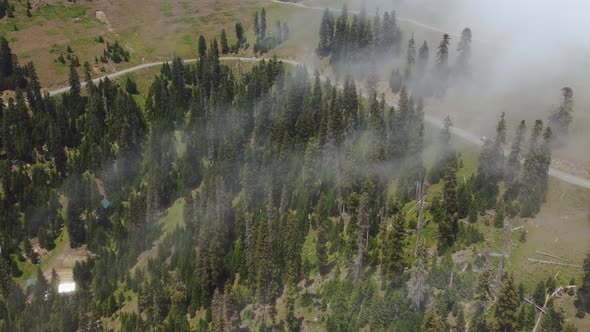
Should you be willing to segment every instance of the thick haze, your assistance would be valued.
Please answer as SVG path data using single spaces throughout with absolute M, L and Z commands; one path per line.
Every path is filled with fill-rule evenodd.
M 415 34 L 418 46 L 425 38 L 429 42 L 432 63 L 442 33 L 406 22 L 402 19 L 413 20 L 449 33 L 452 37 L 451 54 L 451 64 L 455 55 L 459 34 L 464 27 L 470 27 L 473 32 L 473 81 L 450 89 L 442 103 L 430 102 L 427 112 L 445 114 L 450 113 L 455 123 L 483 135 L 489 135 L 500 113 L 507 112 L 511 133 L 519 119 L 531 121 L 536 118 L 545 119 L 560 101 L 560 89 L 567 85 L 574 89 L 575 107 L 572 142 L 567 155 L 590 162 L 590 157 L 585 153 L 590 142 L 590 135 L 587 130 L 590 126 L 590 52 L 590 1 L 578 0 L 479 0 L 367 0 L 369 13 L 377 7 L 383 10 L 395 8 L 405 34 L 406 44 L 411 32 Z M 351 7 L 358 7 L 359 2 Z

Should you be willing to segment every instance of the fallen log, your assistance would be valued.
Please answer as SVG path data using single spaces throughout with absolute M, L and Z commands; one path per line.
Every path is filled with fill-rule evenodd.
M 540 311 L 544 314 L 546 314 L 546 313 L 545 309 L 539 306 L 529 299 L 525 297 L 523 297 L 523 300 L 528 303 L 532 305 L 534 305 L 535 308 Z
M 543 264 L 547 264 L 561 266 L 574 267 L 578 268 L 582 268 L 582 266 L 580 265 L 573 264 L 567 263 L 563 263 L 551 261 L 541 260 L 530 258 L 528 258 L 528 261 L 535 263 Z
M 536 251 L 536 253 L 550 257 L 558 259 L 563 261 L 567 263 L 567 259 L 566 261 L 564 258 L 554 255 L 539 251 Z

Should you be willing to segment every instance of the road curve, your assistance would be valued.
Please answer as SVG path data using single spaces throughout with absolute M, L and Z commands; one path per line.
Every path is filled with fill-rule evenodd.
M 590 180 L 579 177 L 574 175 L 551 167 L 548 174 L 564 182 L 590 189 Z M 96 83 L 106 78 L 112 79 L 129 73 L 144 69 L 161 65 L 168 61 L 161 61 L 142 64 L 100 77 L 91 80 Z M 451 129 L 452 134 L 472 144 L 479 146 L 484 145 L 479 136 L 461 128 L 453 127 Z M 270 58 L 244 57 L 220 57 L 219 61 L 236 61 L 255 62 L 265 60 L 271 60 Z M 438 118 L 429 115 L 425 115 L 425 122 L 437 127 L 441 128 L 445 125 L 442 120 Z M 67 86 L 48 92 L 52 96 L 57 95 L 69 91 L 71 87 Z M 278 61 L 295 66 L 302 66 L 303 64 L 297 61 L 289 59 L 277 59 Z M 182 61 L 185 63 L 191 63 L 199 61 L 199 59 L 188 59 Z M 85 87 L 85 82 L 80 84 Z
M 112 79 L 133 72 L 152 67 L 163 65 L 164 63 L 170 61 L 161 61 L 155 62 L 146 63 L 125 69 L 93 79 L 92 82 L 96 84 L 101 80 L 103 80 L 106 78 Z M 271 60 L 266 58 L 261 58 L 231 57 L 221 57 L 220 60 L 223 61 L 251 61 Z M 69 86 L 49 91 L 49 95 L 52 96 L 60 94 L 66 92 L 70 90 Z M 302 64 L 296 61 L 287 59 L 279 59 L 284 63 L 296 66 Z M 199 61 L 199 59 L 188 59 L 182 61 L 185 63 L 191 63 Z M 86 82 L 81 82 L 81 86 L 84 87 L 86 84 Z

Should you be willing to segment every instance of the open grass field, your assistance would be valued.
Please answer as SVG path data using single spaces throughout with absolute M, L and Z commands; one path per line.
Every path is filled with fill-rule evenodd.
M 263 0 L 232 1 L 228 0 L 215 1 L 161 0 L 80 1 L 76 4 L 65 1 L 32 1 L 32 17 L 24 16 L 25 6 L 18 3 L 15 18 L 6 18 L 0 21 L 0 34 L 6 36 L 20 63 L 34 62 L 42 84 L 49 89 L 65 85 L 67 81 L 68 65 L 57 62 L 59 54 L 66 54 L 68 44 L 82 64 L 87 61 L 93 65 L 94 76 L 99 76 L 130 66 L 152 61 L 171 59 L 175 55 L 185 58 L 197 58 L 198 37 L 202 34 L 208 39 L 219 38 L 222 29 L 226 29 L 230 44 L 235 42 L 235 22 L 241 22 L 245 28 L 246 36 L 252 46 L 254 42 L 253 23 L 254 13 L 265 7 L 267 11 L 268 30 L 271 35 L 275 29 L 276 21 L 287 22 L 292 37 L 271 53 L 288 58 L 300 58 L 312 52 L 317 42 L 317 32 L 322 12 L 304 10 Z M 107 45 L 97 41 L 100 35 L 109 43 L 119 42 L 130 54 L 129 63 L 95 63 L 95 57 L 100 57 Z M 240 56 L 253 56 L 252 47 L 240 51 Z

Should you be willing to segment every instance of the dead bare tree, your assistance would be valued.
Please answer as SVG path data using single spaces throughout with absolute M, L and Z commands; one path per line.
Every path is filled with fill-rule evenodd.
M 551 261 L 542 260 L 530 258 L 528 258 L 528 261 L 535 263 L 542 264 L 547 264 L 561 266 L 573 267 L 578 268 L 583 268 L 581 267 L 583 266 L 574 264 L 557 262 Z
M 505 260 L 507 256 L 507 251 L 509 250 L 509 246 L 512 242 L 510 236 L 512 231 L 511 224 L 505 221 L 505 236 L 504 240 L 502 256 L 500 257 L 500 261 L 496 277 L 494 291 L 494 297 L 497 298 L 500 290 L 501 283 L 502 277 L 504 273 L 505 267 Z
M 419 237 L 422 225 L 421 221 L 424 204 L 426 193 L 425 187 L 425 183 L 422 181 L 416 183 L 416 191 L 417 203 L 419 206 L 417 221 L 416 230 L 416 239 L 415 250 L 414 255 L 417 256 L 418 252 L 419 241 Z
M 542 308 L 539 308 L 537 304 L 535 307 L 539 312 L 535 325 L 532 331 L 532 332 L 536 332 L 541 322 L 543 317 L 546 313 L 547 304 L 548 304 L 550 300 L 556 297 L 560 297 L 562 292 L 567 289 L 573 288 L 577 287 L 574 285 L 570 285 L 565 287 L 561 286 L 555 290 L 552 294 L 546 294 L 545 300 L 544 304 Z M 526 301 L 529 302 L 530 304 L 530 301 Z
M 428 271 L 425 267 L 424 260 L 424 250 L 418 250 L 418 254 L 415 267 L 414 265 L 411 270 L 410 278 L 407 283 L 408 291 L 408 297 L 413 303 L 416 309 L 419 310 L 425 301 L 429 286 L 425 283 L 428 277 Z

